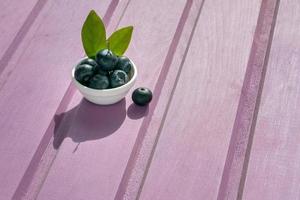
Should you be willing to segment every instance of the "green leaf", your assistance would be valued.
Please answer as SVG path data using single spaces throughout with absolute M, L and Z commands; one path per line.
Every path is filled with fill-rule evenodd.
M 130 42 L 133 30 L 133 28 L 132 26 L 128 26 L 120 29 L 114 32 L 108 39 L 109 49 L 117 55 L 120 56 L 124 54 L 128 47 Z
M 83 45 L 85 52 L 88 57 L 92 57 L 95 56 L 98 51 L 102 49 L 106 48 L 106 33 L 104 24 L 101 19 L 94 10 L 91 10 L 84 23 L 82 28 L 81 35 Z

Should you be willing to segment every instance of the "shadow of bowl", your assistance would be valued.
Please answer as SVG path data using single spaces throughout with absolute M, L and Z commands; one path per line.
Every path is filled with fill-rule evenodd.
M 89 140 L 94 140 L 106 137 L 114 133 L 121 126 L 124 121 L 126 117 L 126 103 L 125 99 L 118 103 L 113 105 L 107 106 L 101 106 L 91 103 L 84 99 L 83 99 L 80 105 L 75 118 L 74 119 L 72 128 L 67 136 L 71 138 L 75 142 L 83 142 Z
M 118 130 L 124 121 L 126 117 L 126 103 L 125 99 L 113 105 L 106 106 L 102 106 L 91 103 L 83 98 L 79 105 L 78 105 L 71 110 L 55 117 L 54 139 L 53 144 L 54 148 L 58 148 L 66 137 L 71 138 L 74 142 L 79 143 L 90 140 L 95 140 L 103 138 L 108 136 L 112 134 Z

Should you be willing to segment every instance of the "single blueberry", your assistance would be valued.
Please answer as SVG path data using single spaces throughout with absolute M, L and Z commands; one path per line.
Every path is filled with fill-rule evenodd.
M 107 49 L 102 49 L 104 50 L 100 50 L 96 55 L 96 60 L 102 70 L 103 69 L 105 71 L 110 71 L 114 69 L 116 64 L 118 60 L 116 55 L 113 54 L 113 52 Z
M 80 61 L 79 65 L 86 64 L 88 64 L 94 67 L 95 68 L 99 67 L 98 66 L 97 62 L 94 60 L 90 58 L 86 58 L 84 59 L 81 61 Z
M 89 58 L 86 58 L 82 60 L 79 64 L 79 65 L 84 64 L 88 64 L 92 66 L 93 66 L 95 73 L 101 74 L 104 75 L 108 75 L 108 72 L 103 70 L 104 69 L 101 69 L 97 62 L 93 59 Z
M 135 89 L 133 93 L 132 94 L 132 99 L 134 102 L 136 104 L 140 106 L 144 106 L 150 103 L 152 99 L 152 93 L 150 89 L 142 87 Z
M 125 71 L 128 75 L 129 73 L 130 72 L 132 68 L 132 64 L 130 60 L 125 56 L 120 56 L 119 58 L 118 56 L 118 61 L 116 65 L 116 69 L 119 69 Z
M 97 74 L 95 75 L 90 79 L 88 87 L 95 89 L 105 89 L 109 87 L 109 81 L 108 77 L 100 74 Z
M 128 78 L 129 79 L 127 74 L 125 74 L 127 73 L 121 70 L 116 70 L 111 74 L 110 75 L 110 83 L 112 88 L 118 87 L 122 85 L 123 85 L 128 82 Z
M 79 82 L 84 85 L 87 85 L 87 83 L 92 76 L 93 76 L 94 72 L 94 67 L 88 64 L 80 64 L 82 65 L 77 65 L 75 71 L 75 79 Z

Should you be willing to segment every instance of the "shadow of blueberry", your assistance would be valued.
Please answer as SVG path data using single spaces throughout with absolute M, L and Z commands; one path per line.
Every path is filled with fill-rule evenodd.
M 127 114 L 127 115 L 129 118 L 134 120 L 139 119 L 143 117 L 147 116 L 147 115 L 149 111 L 149 106 L 138 106 L 133 103 L 128 107 Z

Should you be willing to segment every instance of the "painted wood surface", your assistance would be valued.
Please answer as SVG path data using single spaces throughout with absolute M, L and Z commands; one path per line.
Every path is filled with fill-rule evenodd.
M 267 70 L 257 122 L 251 151 L 243 197 L 243 199 L 259 199 L 272 200 L 287 199 L 291 200 L 300 198 L 300 150 L 299 143 L 300 139 L 299 135 L 300 125 L 300 100 L 299 96 L 300 88 L 300 28 L 299 24 L 300 20 L 300 2 L 296 0 L 289 0 L 285 1 L 281 1 L 269 60 Z
M 0 170 L 0 199 L 6 200 L 11 198 L 14 194 L 14 199 L 19 199 L 24 193 L 29 180 L 33 172 L 29 170 L 30 174 L 24 174 L 29 166 L 30 162 L 38 149 L 40 142 L 55 113 L 60 102 L 70 82 L 70 70 L 75 62 L 83 55 L 80 40 L 80 32 L 81 24 L 89 10 L 93 8 L 103 15 L 108 7 L 110 1 L 103 1 L 99 5 L 99 1 L 94 1 L 87 4 L 83 1 L 76 1 L 76 10 L 70 1 L 52 1 L 47 3 L 37 17 L 31 28 L 26 35 L 0 77 L 0 113 L 1 117 L 0 126 L 1 139 L 0 141 L 1 161 Z
M 2 0 L 0 3 L 1 12 L 0 17 L 0 30 L 1 34 L 0 41 L 0 73 L 2 72 L 8 59 L 12 56 L 13 52 L 17 49 L 19 43 L 24 37 L 30 28 L 30 27 L 41 9 L 44 5 L 42 0 L 39 1 L 37 0 L 20 1 L 16 0 Z
M 260 1 L 235 1 L 229 4 L 223 1 L 212 1 L 206 0 L 185 62 L 164 123 L 159 140 L 140 195 L 140 199 L 216 199 L 221 179 L 233 126 L 247 65 L 260 6 Z
M 76 93 L 71 103 L 78 106 L 67 113 L 73 121 L 62 144 L 42 189 L 37 199 L 60 199 L 67 196 L 73 199 L 80 199 L 84 198 L 93 199 L 97 198 L 104 199 L 113 199 L 117 194 L 118 188 L 122 187 L 121 180 L 140 129 L 143 127 L 144 116 L 148 116 L 154 108 L 150 106 L 148 110 L 134 106 L 130 100 L 130 95 L 122 102 L 114 106 L 108 107 L 101 107 L 90 104 L 83 100 L 81 95 Z M 170 51 L 174 51 L 176 47 L 173 42 L 182 15 L 186 15 L 191 5 L 192 1 L 178 1 L 171 11 L 169 8 L 171 1 L 160 2 L 157 8 L 158 1 L 147 1 L 147 8 L 143 7 L 146 1 L 135 1 L 131 0 L 121 21 L 120 26 L 131 24 L 135 27 L 134 35 L 132 43 L 127 55 L 132 58 L 140 70 L 137 85 L 143 85 L 155 90 L 156 85 L 160 84 L 158 74 L 163 73 L 170 64 L 163 64 Z M 65 182 L 65 187 L 57 187 L 61 180 Z M 153 17 L 153 10 L 156 9 L 157 14 Z M 89 194 L 85 193 L 88 185 Z M 135 16 L 143 16 L 139 19 Z M 189 25 L 193 26 L 194 22 Z M 160 23 L 156 23 L 159 19 Z M 144 40 L 144 36 L 148 37 Z
M 65 1 L 31 0 L 22 2 L 2 0 L 0 6 L 5 8 L 0 15 L 0 29 L 3 33 L 0 39 L 0 136 L 0 200 L 39 199 L 51 200 L 70 199 L 127 199 L 175 200 L 181 199 L 299 199 L 299 149 L 297 132 L 299 128 L 300 38 L 299 31 L 300 13 L 300 3 L 296 0 L 281 1 L 277 0 L 233 0 L 229 2 L 218 0 L 149 1 L 145 0 Z M 133 40 L 127 54 L 138 65 L 139 75 L 136 85 L 149 87 L 155 95 L 149 107 L 143 108 L 134 106 L 129 95 L 120 103 L 110 106 L 97 106 L 86 101 L 70 82 L 70 69 L 83 55 L 80 38 L 80 28 L 85 17 L 90 9 L 94 9 L 103 16 L 109 33 L 119 27 L 130 25 L 135 27 Z M 276 24 L 275 32 L 273 37 L 273 28 Z
M 265 76 L 266 65 L 268 58 L 278 9 L 279 1 L 275 0 L 266 0 L 262 1 L 251 50 L 248 62 L 238 107 L 233 127 L 229 146 L 226 161 L 224 166 L 221 184 L 220 183 L 217 200 L 228 199 L 241 199 L 242 189 L 244 182 L 244 173 L 248 163 L 249 153 L 251 150 L 251 143 L 253 136 L 253 132 L 258 111 L 263 83 Z
M 165 118 L 167 108 L 168 109 L 170 101 L 172 100 L 171 96 L 173 95 L 176 83 L 182 70 L 184 61 L 191 43 L 192 39 L 195 35 L 195 29 L 202 10 L 204 1 L 188 1 L 192 2 L 188 17 L 186 20 L 184 29 L 181 34 L 176 51 L 173 56 L 172 55 L 172 51 L 169 51 L 168 55 L 165 60 L 164 66 L 169 66 L 164 68 L 163 73 L 161 73 L 158 79 L 159 84 L 156 84 L 154 91 L 154 98 L 151 106 L 155 105 L 155 110 L 149 109 L 149 113 L 145 118 L 140 129 L 131 154 L 117 192 L 115 199 L 137 199 L 140 191 L 140 187 L 143 182 L 145 172 L 147 169 L 148 161 L 152 154 L 153 149 L 159 136 L 161 125 Z M 180 22 L 175 35 L 174 36 L 171 46 L 176 46 L 174 40 L 180 32 L 179 30 L 181 22 Z M 184 14 L 179 21 L 184 21 Z M 187 3 L 185 9 L 183 12 L 189 7 Z M 168 60 L 172 56 L 172 61 Z

